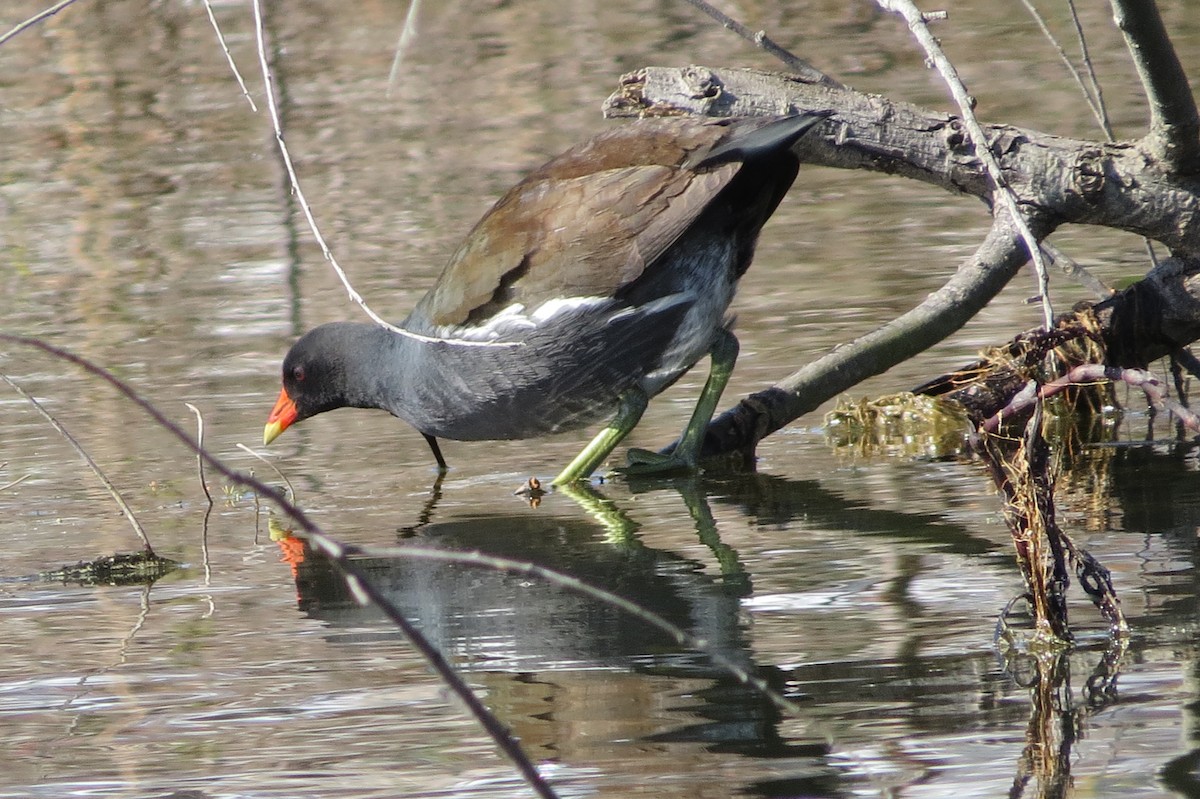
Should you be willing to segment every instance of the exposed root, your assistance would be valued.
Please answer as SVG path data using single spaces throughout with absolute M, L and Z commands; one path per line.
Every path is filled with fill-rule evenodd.
M 1074 640 L 1069 628 L 1066 595 L 1070 582 L 1069 566 L 1073 567 L 1080 584 L 1108 623 L 1111 636 L 1122 639 L 1129 633 L 1108 570 L 1088 552 L 1077 545 L 1058 525 L 1055 512 L 1054 491 L 1058 469 L 1042 431 L 1044 417 L 1036 404 L 1020 439 L 981 431 L 977 439 L 977 450 L 1004 498 L 1004 515 L 1011 532 L 1018 563 L 1026 583 L 1026 595 L 1033 615 L 1035 635 L 1046 636 L 1065 642 Z M 1001 618 L 1006 627 L 1011 604 Z

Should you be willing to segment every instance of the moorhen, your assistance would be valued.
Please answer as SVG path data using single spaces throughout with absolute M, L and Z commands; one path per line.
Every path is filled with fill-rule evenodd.
M 632 451 L 633 470 L 695 469 L 704 434 L 737 357 L 738 345 L 726 315 L 738 280 L 750 263 L 760 231 L 796 178 L 799 162 L 791 147 L 829 111 L 783 117 L 707 119 L 679 118 L 638 120 L 599 135 L 559 155 L 521 181 L 491 208 L 462 243 L 436 282 L 396 332 L 376 324 L 337 322 L 314 328 L 296 342 L 282 363 L 283 388 L 264 428 L 264 445 L 297 421 L 341 407 L 379 408 L 408 422 L 426 437 L 441 468 L 445 467 L 436 439 L 480 440 L 519 439 L 580 428 L 609 416 L 613 419 L 553 481 L 557 486 L 588 477 L 637 423 L 649 401 L 709 353 L 712 370 L 683 436 L 669 455 Z

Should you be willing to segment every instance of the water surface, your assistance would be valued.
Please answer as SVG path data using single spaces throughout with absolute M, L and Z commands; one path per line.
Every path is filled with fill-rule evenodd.
M 1200 516 L 1196 448 L 1132 406 L 1108 445 L 1086 448 L 1063 476 L 1062 521 L 1112 571 L 1134 634 L 1114 668 L 1097 613 L 1073 594 L 1079 646 L 1061 661 L 1004 660 L 992 643 L 996 614 L 1021 588 L 996 498 L 976 464 L 834 450 L 814 413 L 764 443 L 756 476 L 641 486 L 617 481 L 598 489 L 625 523 L 620 529 L 560 493 L 533 509 L 510 492 L 531 474 L 552 475 L 587 434 L 531 442 L 443 443 L 453 470 L 435 491 L 433 461 L 418 434 L 376 412 L 341 411 L 288 430 L 269 453 L 327 532 L 359 545 L 460 547 L 543 563 L 644 603 L 798 702 L 802 712 L 789 718 L 693 652 L 604 606 L 527 578 L 401 559 L 368 561 L 369 574 L 446 650 L 564 796 L 1054 796 L 1196 795 L 1196 531 Z M 0 777 L 0 796 L 261 797 L 528 796 L 512 770 L 379 612 L 359 607 L 320 557 L 274 540 L 253 497 L 213 479 L 217 505 L 208 520 L 192 457 L 113 390 L 48 357 L 7 346 L 0 367 L 63 419 L 126 495 L 162 554 L 189 565 L 148 588 L 84 587 L 19 578 L 138 545 L 124 519 L 69 446 L 16 394 L 0 395 L 0 486 L 0 525 L 6 553 L 0 588 L 0 725 L 10 765 Z M 275 154 L 268 120 L 242 98 L 198 4 L 80 3 L 0 48 L 0 272 L 4 329 L 39 336 L 104 364 L 190 429 L 189 401 L 205 413 L 208 444 L 234 466 L 279 481 L 235 444 L 257 444 L 287 344 L 310 325 L 358 316 L 309 236 Z M 682 4 L 612 3 L 426 4 L 415 43 L 389 82 L 404 4 L 271 4 L 266 15 L 288 144 L 323 232 L 362 293 L 389 319 L 405 315 L 475 219 L 528 168 L 605 125 L 596 111 L 621 72 L 647 64 L 774 65 Z M 742 351 L 730 402 L 920 302 L 977 246 L 988 220 L 980 204 L 886 177 L 808 168 L 768 229 L 736 303 Z M 978 98 L 982 116 L 1090 138 L 1095 127 L 1071 82 L 1020 6 L 965 3 L 937 30 Z M 945 93 L 899 24 L 863 4 L 814 3 L 758 10 L 747 20 L 857 88 L 946 109 Z M 960 334 L 855 392 L 906 389 L 1039 322 L 1025 275 Z M 1145 109 L 1105 7 L 1084 19 L 1119 135 L 1140 133 Z M 1145 271 L 1142 242 L 1115 234 L 1067 229 L 1055 241 L 1110 282 Z M 704 375 L 695 373 L 656 400 L 630 444 L 657 447 L 677 434 Z M 231 50 L 261 104 L 249 8 L 215 5 Z M 1186 2 L 1163 5 L 1186 65 L 1200 67 L 1200 30 Z M 1084 293 L 1063 284 L 1055 298 L 1065 308 Z M 1070 42 L 1069 22 L 1053 16 L 1051 26 Z M 6 27 L 29 10 L 5 9 Z

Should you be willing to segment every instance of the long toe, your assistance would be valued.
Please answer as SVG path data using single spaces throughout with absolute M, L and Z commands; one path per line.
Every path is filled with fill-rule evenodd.
M 619 473 L 629 475 L 656 475 L 667 476 L 683 474 L 695 474 L 701 470 L 695 460 L 682 457 L 674 453 L 661 453 L 638 448 L 633 448 L 628 451 L 626 465 L 615 470 Z

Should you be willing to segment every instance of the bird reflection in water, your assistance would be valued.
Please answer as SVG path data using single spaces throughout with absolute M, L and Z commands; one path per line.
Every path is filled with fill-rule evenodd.
M 771 759 L 771 776 L 742 788 L 750 795 L 837 795 L 863 776 L 847 753 L 863 745 L 862 731 L 845 711 L 878 701 L 885 708 L 902 690 L 916 726 L 929 723 L 921 708 L 940 707 L 951 725 L 981 723 L 979 695 L 1027 693 L 1031 700 L 1026 746 L 1014 765 L 1013 795 L 1051 797 L 1070 782 L 1071 755 L 1084 723 L 1103 703 L 1090 703 L 1084 713 L 1061 698 L 1071 690 L 1062 670 L 1090 652 L 1063 652 L 1055 667 L 1014 655 L 1010 678 L 997 673 L 988 652 L 922 654 L 920 627 L 892 660 L 797 662 L 781 667 L 756 663 L 742 600 L 750 596 L 750 580 L 733 549 L 721 541 L 709 504 L 713 481 L 691 479 L 673 483 L 658 481 L 644 490 L 675 489 L 719 566 L 642 543 L 637 518 L 593 488 L 568 494 L 587 514 L 555 514 L 562 506 L 550 501 L 537 510 L 438 520 L 436 486 L 418 524 L 403 530 L 400 544 L 489 553 L 496 556 L 535 562 L 623 596 L 672 622 L 792 699 L 804 702 L 800 716 L 784 719 L 772 703 L 715 668 L 707 659 L 614 608 L 524 575 L 397 557 L 360 560 L 367 574 L 485 693 L 488 706 L 516 733 L 532 756 L 579 766 L 609 764 L 607 770 L 650 770 L 630 761 L 671 752 L 670 763 L 653 768 L 687 769 L 678 759 L 701 750 Z M 998 545 L 948 520 L 863 507 L 811 482 L 754 474 L 722 483 L 712 499 L 774 524 L 803 518 L 808 525 L 844 529 L 848 547 L 883 538 L 902 548 L 909 542 L 967 560 L 996 551 Z M 380 612 L 359 605 L 329 563 L 300 544 L 292 557 L 301 611 L 329 625 L 328 640 L 339 646 L 374 646 L 399 634 L 382 628 Z M 905 588 L 921 569 L 915 562 L 916 574 L 897 575 L 881 594 L 907 617 L 930 613 Z M 1104 659 L 1088 683 L 1093 696 L 1112 702 L 1118 656 Z M 847 618 L 843 634 L 853 636 L 870 630 Z M 897 775 L 907 782 L 930 778 L 916 762 L 917 773 Z M 946 679 L 958 686 L 963 704 L 947 694 Z
M 402 557 L 356 559 L 366 577 L 477 685 L 482 684 L 489 709 L 511 728 L 531 756 L 587 764 L 610 758 L 628 759 L 630 742 L 658 741 L 660 745 L 691 750 L 698 745 L 761 757 L 802 759 L 804 773 L 818 772 L 825 781 L 831 772 L 821 761 L 828 748 L 817 736 L 802 743 L 785 741 L 779 733 L 780 712 L 771 701 L 714 665 L 707 655 L 687 648 L 655 628 L 603 602 L 522 574 Z M 667 550 L 647 546 L 637 537 L 638 522 L 596 490 L 573 486 L 569 495 L 587 514 L 552 515 L 544 505 L 538 512 L 501 513 L 440 521 L 427 505 L 421 526 L 404 530 L 400 544 L 472 552 L 539 564 L 627 599 L 673 624 L 743 670 L 785 694 L 787 681 L 779 670 L 755 665 L 740 602 L 751 586 L 732 549 L 720 541 L 703 489 L 695 479 L 674 484 L 686 501 L 700 537 L 713 551 L 720 569 Z M 399 633 L 383 627 L 380 611 L 359 604 L 333 565 L 302 542 L 282 536 L 279 542 L 294 571 L 300 611 L 329 625 L 328 640 L 349 648 L 399 639 Z

